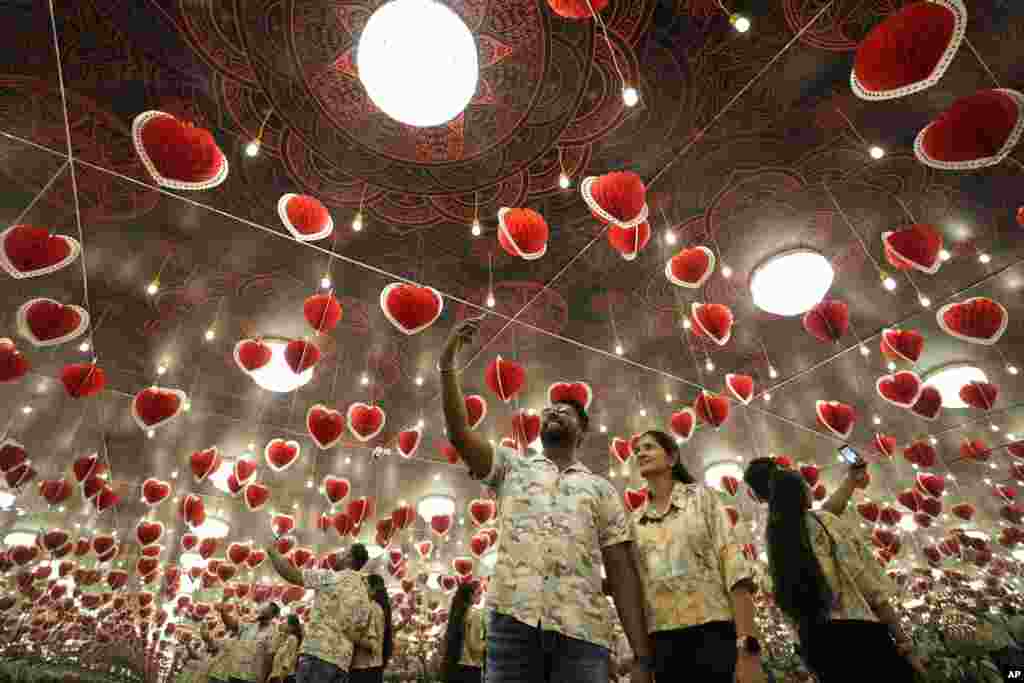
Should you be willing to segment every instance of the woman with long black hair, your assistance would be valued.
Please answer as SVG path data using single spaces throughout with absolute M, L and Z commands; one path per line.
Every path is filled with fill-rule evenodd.
M 383 679 L 383 672 L 389 661 L 393 650 L 393 634 L 390 602 L 383 578 L 375 574 L 371 574 L 366 577 L 367 588 L 371 603 L 370 622 L 363 639 L 355 644 L 350 673 L 350 683 L 380 683 Z
M 674 437 L 655 429 L 641 434 L 632 445 L 640 473 L 647 480 L 648 502 L 634 513 L 633 519 L 646 603 L 647 626 L 654 646 L 655 678 L 659 683 L 688 677 L 707 683 L 763 683 L 764 675 L 755 623 L 753 565 L 747 560 L 716 491 L 695 481 L 681 461 L 681 453 Z
M 910 683 L 916 671 L 924 676 L 924 667 L 913 654 L 911 641 L 904 631 L 890 603 L 898 595 L 898 590 L 856 531 L 837 517 L 825 511 L 812 512 L 809 490 L 799 473 L 779 468 L 772 475 L 766 538 L 768 559 L 775 603 L 795 627 L 805 662 L 822 683 L 883 677 L 887 682 Z
M 481 676 L 486 640 L 485 621 L 482 616 L 481 611 L 472 607 L 479 585 L 473 582 L 460 585 L 456 591 L 450 606 L 447 629 L 441 651 L 441 668 L 442 680 L 446 683 L 481 683 Z

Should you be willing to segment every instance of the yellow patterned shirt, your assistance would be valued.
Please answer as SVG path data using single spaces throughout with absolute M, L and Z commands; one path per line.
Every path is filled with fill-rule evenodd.
M 678 629 L 712 622 L 734 620 L 730 592 L 741 581 L 754 579 L 754 568 L 742 553 L 742 546 L 726 515 L 716 492 L 707 486 L 677 482 L 672 489 L 667 510 L 658 512 L 650 502 L 632 514 L 636 530 L 638 561 L 643 579 L 649 632 Z
M 220 643 L 220 651 L 212 658 L 207 675 L 208 679 L 212 681 L 217 681 L 226 682 L 230 675 L 231 658 L 230 654 L 230 641 L 226 640 Z
M 283 679 L 295 672 L 296 663 L 298 651 L 298 638 L 294 635 L 288 635 L 275 654 L 272 670 L 270 678 L 274 678 Z
M 384 614 L 380 605 L 375 602 L 371 601 L 371 612 L 367 628 L 363 635 L 362 639 L 355 643 L 352 661 L 352 669 L 365 669 L 383 666 Z
M 488 588 L 488 604 L 495 611 L 534 627 L 541 623 L 541 628 L 608 648 L 611 641 L 611 627 L 607 619 L 607 604 L 602 589 L 603 548 L 633 540 L 633 530 L 620 497 L 610 482 L 594 474 L 582 463 L 574 463 L 561 472 L 553 462 L 539 453 L 520 455 L 508 448 L 498 447 L 495 452 L 492 470 L 481 482 L 496 491 L 499 508 L 500 539 L 497 564 Z
M 272 656 L 278 649 L 282 634 L 273 624 L 261 629 L 257 623 L 241 624 L 239 635 L 226 643 L 226 649 L 230 650 L 228 677 L 255 683 L 260 683 L 265 679 L 269 669 L 268 655 Z
M 464 625 L 463 649 L 458 664 L 462 666 L 482 668 L 486 649 L 486 621 L 483 610 L 471 607 L 466 613 Z
M 349 570 L 334 572 L 330 570 L 311 569 L 302 571 L 303 583 L 306 588 L 314 591 L 313 601 L 301 648 L 301 654 L 312 656 L 336 666 L 343 671 L 350 671 L 355 641 L 361 640 L 369 622 L 372 602 L 369 598 L 365 577 L 359 573 Z

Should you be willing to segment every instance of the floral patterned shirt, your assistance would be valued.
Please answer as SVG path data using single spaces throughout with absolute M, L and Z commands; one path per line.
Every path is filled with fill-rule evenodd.
M 730 524 L 717 493 L 705 485 L 676 482 L 671 492 L 667 509 L 660 512 L 650 503 L 632 513 L 636 529 L 638 561 L 643 579 L 649 632 L 679 629 L 715 621 L 734 621 L 730 592 L 739 582 L 754 579 L 754 568 L 743 554 L 741 541 Z
M 282 679 L 294 673 L 298 651 L 298 640 L 296 636 L 289 634 L 276 652 L 270 677 Z
M 225 641 L 220 644 L 220 649 L 218 653 L 211 658 L 209 668 L 207 672 L 207 678 L 211 681 L 227 681 L 230 674 L 229 668 L 231 664 L 230 655 L 230 641 Z
M 368 625 L 371 611 L 371 603 L 365 578 L 362 574 L 349 570 L 334 572 L 328 569 L 310 569 L 302 571 L 303 585 L 315 593 L 301 649 L 301 654 L 312 656 L 332 664 L 347 672 L 351 665 L 355 641 L 360 640 Z
M 462 666 L 482 668 L 486 647 L 486 620 L 483 615 L 483 610 L 475 608 L 469 608 L 466 613 L 464 627 L 463 649 L 458 664 Z
M 813 550 L 836 600 L 831 615 L 831 619 L 879 621 L 871 606 L 894 600 L 899 595 L 899 589 L 887 575 L 864 540 L 862 534 L 848 523 L 826 511 L 820 510 L 814 513 L 808 512 L 805 519 Z M 772 590 L 770 571 L 765 578 L 766 590 Z M 829 533 L 835 544 L 834 560 Z M 815 520 L 815 515 L 821 523 Z
M 280 645 L 281 633 L 274 625 L 261 629 L 257 623 L 241 624 L 238 637 L 226 643 L 226 649 L 230 650 L 228 676 L 225 678 L 234 678 L 255 683 L 261 682 L 266 678 L 268 666 L 267 655 L 275 653 Z
M 383 666 L 383 647 L 385 620 L 382 606 L 371 600 L 371 611 L 367 628 L 360 640 L 354 644 L 354 650 L 351 669 L 365 669 Z
M 561 472 L 555 464 L 541 454 L 531 453 L 521 456 L 513 450 L 499 446 L 495 451 L 492 470 L 481 482 L 496 491 L 499 508 L 500 541 L 495 571 L 489 583 L 488 602 L 493 610 L 524 623 L 608 648 L 611 640 L 611 626 L 607 619 L 607 605 L 602 590 L 603 549 L 620 543 L 634 541 L 633 530 L 620 497 L 610 482 L 594 474 L 582 463 L 574 463 Z

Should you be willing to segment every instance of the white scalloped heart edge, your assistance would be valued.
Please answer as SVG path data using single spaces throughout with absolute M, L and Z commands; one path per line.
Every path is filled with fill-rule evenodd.
M 612 438 L 610 445 L 610 451 L 611 455 L 624 464 L 633 456 L 632 446 L 629 440 L 617 436 Z M 626 455 L 624 459 L 619 451 L 619 446 L 621 443 L 625 448 Z
M 380 434 L 386 423 L 386 414 L 382 409 L 377 406 L 372 406 L 358 402 L 350 405 L 346 413 L 346 420 L 349 431 L 354 437 L 361 442 L 366 442 L 374 438 Z M 360 407 L 379 412 L 381 418 L 380 423 L 376 430 L 370 434 L 366 435 L 361 435 L 352 425 L 354 411 Z
M 81 246 L 79 242 L 70 236 L 55 234 L 49 236 L 63 239 L 69 247 L 69 255 L 56 264 L 27 272 L 18 270 L 6 255 L 6 244 L 8 234 L 21 225 L 12 225 L 12 226 L 0 233 L 0 267 L 12 277 L 16 279 L 25 279 L 47 275 L 59 271 L 72 263 L 81 254 Z
M 997 343 L 1008 327 L 1009 317 L 1008 313 L 1005 307 L 993 300 L 986 297 L 974 297 L 961 302 L 953 302 L 940 307 L 936 313 L 936 318 L 938 326 L 947 334 L 955 338 L 971 343 L 983 345 L 993 345 Z M 993 336 L 985 339 L 981 339 L 956 332 L 947 326 L 944 320 L 945 313 L 954 307 L 967 305 L 980 300 L 987 300 L 998 306 L 1002 314 L 1002 321 L 1000 327 Z
M 649 208 L 646 201 L 635 218 L 628 221 L 621 221 L 610 214 L 601 207 L 593 197 L 591 190 L 592 185 L 600 179 L 600 176 L 590 176 L 583 179 L 580 186 L 581 194 L 587 206 L 606 223 L 613 224 L 625 229 L 634 228 L 647 221 L 649 213 Z
M 909 409 L 913 407 L 919 399 L 924 389 L 924 384 L 919 376 L 915 372 L 904 370 L 898 372 L 881 376 L 876 381 L 876 393 L 885 401 L 900 408 Z M 896 381 L 896 378 L 901 375 L 910 375 L 914 377 L 917 383 L 917 390 L 912 400 L 907 403 L 901 402 L 890 398 L 884 395 L 882 391 L 882 383 L 889 381 Z
M 278 216 L 286 228 L 297 241 L 304 242 L 318 241 L 331 235 L 334 228 L 334 224 L 332 216 L 327 211 L 327 221 L 324 227 L 317 232 L 308 234 L 300 231 L 292 224 L 287 212 L 287 205 L 293 199 L 302 196 L 294 193 L 286 193 L 280 197 L 277 206 Z
M 380 304 L 382 311 L 391 324 L 406 335 L 414 335 L 430 327 L 441 315 L 444 309 L 444 303 L 442 295 L 435 289 L 431 287 L 422 285 L 416 285 L 409 283 L 393 283 L 388 285 L 381 291 L 380 300 Z M 389 295 L 395 289 L 404 286 L 410 286 L 419 288 L 429 290 L 438 302 L 438 309 L 436 314 L 427 322 L 415 328 L 407 329 L 392 315 L 388 309 L 387 300 Z
M 221 150 L 217 147 L 221 160 L 221 166 L 216 175 L 207 181 L 191 182 L 174 180 L 161 175 L 145 149 L 141 136 L 143 128 L 153 119 L 161 116 L 178 120 L 173 115 L 157 110 L 151 110 L 142 113 L 135 117 L 132 126 L 132 139 L 137 153 L 143 165 L 157 184 L 165 188 L 191 191 L 212 189 L 224 182 L 229 172 L 229 162 Z
M 60 345 L 74 340 L 83 334 L 90 325 L 90 317 L 88 311 L 81 307 L 75 305 L 67 304 L 48 298 L 43 297 L 29 300 L 20 306 L 16 313 L 16 327 L 22 337 L 38 348 L 43 348 Z M 28 323 L 27 317 L 29 308 L 34 305 L 42 302 L 48 302 L 73 309 L 79 316 L 79 324 L 73 331 L 63 336 L 48 340 L 40 340 L 36 338 Z
M 264 459 L 270 469 L 276 473 L 282 472 L 298 461 L 301 455 L 301 446 L 296 440 L 287 440 L 279 438 L 269 440 L 264 449 Z M 270 453 L 273 446 L 278 444 L 289 447 L 294 450 L 294 457 L 285 465 L 280 467 L 274 464 L 270 457 Z
M 315 404 L 307 410 L 306 423 L 307 430 L 316 445 L 322 450 L 328 450 L 340 442 L 344 434 L 344 424 L 337 437 L 326 443 L 321 443 L 312 430 L 310 426 L 310 419 L 315 411 L 322 411 L 333 417 L 341 417 L 344 423 L 344 417 L 341 412 L 330 408 L 322 404 Z
M 710 339 L 719 346 L 725 346 L 731 338 L 732 325 L 734 322 L 734 318 L 730 309 L 730 325 L 723 339 L 720 340 L 705 328 L 700 319 L 698 312 L 702 307 L 709 304 L 697 302 L 691 303 L 691 316 L 693 324 L 697 325 L 702 332 Z
M 841 432 L 833 428 L 824 417 L 821 410 L 822 406 L 829 405 L 838 405 L 842 402 L 834 401 L 817 400 L 815 409 L 817 416 L 821 424 L 826 427 L 829 431 L 843 439 L 847 439 L 852 433 L 855 426 L 856 420 L 852 420 L 846 432 Z
M 717 262 L 716 256 L 712 250 L 702 245 L 693 248 L 701 251 L 707 255 L 708 259 L 708 264 L 705 272 L 698 281 L 692 283 L 676 278 L 672 269 L 672 260 L 680 255 L 678 254 L 666 262 L 665 273 L 667 279 L 675 285 L 690 289 L 699 289 L 711 276 L 714 272 Z
M 547 251 L 547 241 L 538 252 L 532 253 L 525 252 L 521 249 L 506 225 L 505 218 L 512 209 L 508 207 L 501 207 L 498 212 L 499 229 L 506 239 L 512 246 L 517 255 L 525 260 L 535 260 L 544 256 Z
M 993 156 L 958 162 L 946 162 L 933 159 L 924 152 L 924 140 L 929 130 L 935 123 L 934 121 L 921 130 L 914 141 L 914 153 L 918 160 L 926 166 L 942 170 L 972 170 L 1000 164 L 1012 151 L 1019 141 L 1024 129 L 1024 94 L 1013 90 L 997 88 L 996 91 L 1004 94 L 1017 104 L 1017 120 L 1000 150 Z

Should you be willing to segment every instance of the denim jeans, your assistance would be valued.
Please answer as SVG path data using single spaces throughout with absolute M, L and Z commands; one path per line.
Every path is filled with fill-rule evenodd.
M 609 652 L 606 648 L 551 631 L 543 631 L 541 624 L 530 626 L 509 616 L 491 612 L 488 632 L 485 683 L 609 683 Z
M 737 653 L 737 635 L 734 623 L 718 621 L 679 629 L 654 632 L 652 637 L 655 654 L 655 678 L 660 683 L 664 681 L 668 683 L 686 678 L 707 683 L 734 683 Z
M 297 683 L 349 683 L 349 674 L 333 664 L 309 655 L 299 655 L 297 662 L 295 676 Z

